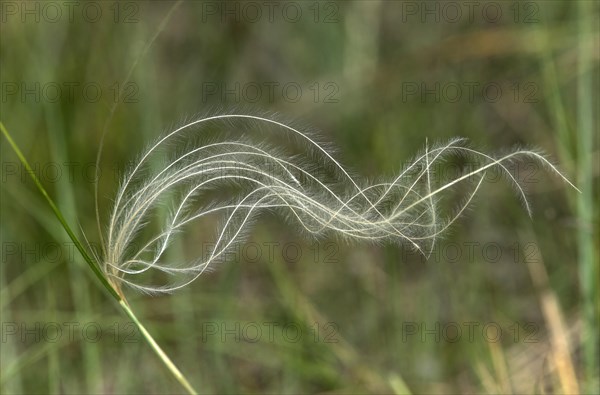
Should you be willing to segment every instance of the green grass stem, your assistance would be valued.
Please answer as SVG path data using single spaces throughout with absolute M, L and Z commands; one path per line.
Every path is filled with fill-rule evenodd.
M 22 152 L 9 133 L 2 122 L 0 122 L 0 129 L 40 192 L 44 197 L 59 221 L 76 247 L 99 281 L 115 300 L 137 327 L 144 338 L 163 363 L 189 394 L 197 394 L 197 393 L 186 378 L 157 343 L 151 335 L 138 319 L 125 300 L 106 278 L 101 270 L 88 253 L 82 244 L 71 229 L 58 207 L 50 197 L 31 167 Z

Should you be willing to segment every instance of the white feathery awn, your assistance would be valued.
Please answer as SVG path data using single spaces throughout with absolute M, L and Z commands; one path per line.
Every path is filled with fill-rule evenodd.
M 103 269 L 117 288 L 123 283 L 147 293 L 172 292 L 188 284 L 222 260 L 228 251 L 241 242 L 256 215 L 265 210 L 274 211 L 309 235 L 321 236 L 327 233 L 349 241 L 384 242 L 404 243 L 426 254 L 431 251 L 437 238 L 462 214 L 483 184 L 489 171 L 500 171 L 515 188 L 527 211 L 532 214 L 523 187 L 510 169 L 510 163 L 523 158 L 537 161 L 575 188 L 542 154 L 529 150 L 516 150 L 500 157 L 493 157 L 468 147 L 464 139 L 454 139 L 445 144 L 428 147 L 414 158 L 394 179 L 369 185 L 356 180 L 311 133 L 269 118 L 251 115 L 226 114 L 207 117 L 190 122 L 169 133 L 150 146 L 125 175 L 117 192 L 104 239 Z M 184 227 L 208 215 L 220 215 L 222 219 L 213 247 L 207 255 L 188 262 L 170 262 L 165 259 L 167 248 Z M 463 155 L 478 164 L 474 168 L 449 180 L 438 180 L 437 165 L 447 160 L 450 155 Z M 439 204 L 450 187 L 464 185 L 470 188 L 465 200 L 450 215 L 440 212 Z M 168 207 L 169 214 L 159 230 L 149 236 L 140 232 L 160 207 Z M 162 284 L 145 283 L 151 271 L 159 271 L 167 275 L 168 281 Z M 285 151 L 285 146 L 268 144 L 268 140 L 283 139 L 286 144 L 301 149 L 293 154 Z M 235 191 L 235 195 L 209 199 L 210 194 L 222 188 Z M 164 166 L 159 169 L 150 165 L 153 157 L 161 159 Z M 211 131 L 216 138 L 205 138 Z

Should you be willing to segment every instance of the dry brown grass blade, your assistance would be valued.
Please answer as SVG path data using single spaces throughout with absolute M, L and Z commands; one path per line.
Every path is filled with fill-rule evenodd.
M 488 342 L 489 347 L 495 372 L 498 379 L 498 386 L 501 393 L 506 394 L 514 394 L 509 376 L 506 359 L 502 347 L 498 343 L 494 342 Z
M 569 341 L 568 333 L 558 299 L 555 293 L 550 286 L 547 272 L 539 249 L 535 249 L 535 253 L 525 257 L 525 261 L 535 287 L 539 296 L 542 312 L 549 331 L 551 350 L 551 355 L 550 357 L 556 368 L 562 392 L 566 394 L 575 394 L 580 393 L 580 390 L 575 369 L 571 356 L 571 352 L 572 348 Z M 533 234 L 528 233 L 520 238 L 536 241 Z

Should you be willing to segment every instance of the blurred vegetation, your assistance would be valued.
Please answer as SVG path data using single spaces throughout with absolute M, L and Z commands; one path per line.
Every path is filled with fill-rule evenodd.
M 218 111 L 271 112 L 310 126 L 339 148 L 336 156 L 356 174 L 371 179 L 395 174 L 426 143 L 461 136 L 490 153 L 522 146 L 541 148 L 584 192 L 580 195 L 536 165 L 526 164 L 520 169 L 534 212 L 531 220 L 507 182 L 487 183 L 472 209 L 453 226 L 429 261 L 401 246 L 339 245 L 333 240 L 307 241 L 277 218 L 265 216 L 252 232 L 248 243 L 277 243 L 271 259 L 264 250 L 260 260 L 243 253 L 174 295 L 153 297 L 126 292 L 133 309 L 201 393 L 447 393 L 598 392 L 598 212 L 598 137 L 599 5 L 594 1 L 482 2 L 472 11 L 459 1 L 460 17 L 444 2 L 365 1 L 268 3 L 222 2 L 161 2 L 77 2 L 71 13 L 61 2 L 3 2 L 0 29 L 1 117 L 72 226 L 81 228 L 91 243 L 99 242 L 94 210 L 94 163 L 102 132 L 107 127 L 99 185 L 101 214 L 104 221 L 121 171 L 148 142 L 184 119 Z M 92 276 L 14 155 L 2 139 L 1 393 L 165 393 L 182 391 Z M 196 229 L 174 254 L 187 257 L 207 230 Z M 223 325 L 252 339 L 254 324 L 263 330 L 257 342 L 224 334 Z M 502 338 L 494 342 L 481 333 L 483 327 L 502 330 Z M 281 252 L 292 242 L 304 253 L 297 260 Z M 298 331 L 304 336 L 293 342 L 282 328 Z M 266 323 L 278 324 L 271 339 Z M 69 337 L 67 322 L 79 325 Z M 454 342 L 454 324 L 463 330 Z

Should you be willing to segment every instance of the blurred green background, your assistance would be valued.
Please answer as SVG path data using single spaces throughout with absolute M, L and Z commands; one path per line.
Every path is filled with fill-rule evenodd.
M 149 141 L 180 122 L 201 114 L 236 111 L 277 114 L 314 128 L 338 149 L 337 157 L 358 175 L 370 179 L 393 175 L 426 143 L 467 136 L 475 147 L 493 154 L 521 146 L 541 148 L 584 193 L 579 194 L 535 163 L 525 163 L 518 170 L 534 209 L 531 220 L 507 182 L 487 183 L 471 208 L 443 238 L 429 261 L 399 246 L 341 245 L 334 240 L 304 241 L 296 230 L 270 215 L 256 225 L 247 242 L 263 247 L 259 260 L 245 246 L 228 263 L 173 295 L 151 297 L 125 290 L 133 310 L 201 393 L 598 393 L 598 211 L 598 147 L 599 3 L 593 1 L 477 2 L 339 1 L 337 2 L 72 2 L 2 2 L 0 35 L 1 119 L 70 223 L 93 243 L 99 243 L 94 211 L 94 163 L 103 129 L 107 129 L 99 182 L 101 219 L 105 220 L 122 170 Z M 1 393 L 171 393 L 183 391 L 93 277 L 9 147 L 2 138 Z M 172 254 L 187 257 L 190 249 L 184 242 Z M 303 253 L 294 259 L 289 247 Z

